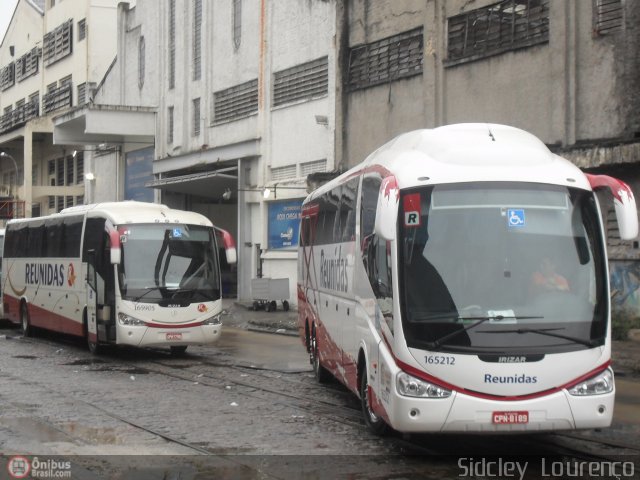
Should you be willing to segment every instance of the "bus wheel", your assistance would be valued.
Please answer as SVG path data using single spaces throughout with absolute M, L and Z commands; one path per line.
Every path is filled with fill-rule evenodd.
M 21 321 L 21 326 L 22 332 L 24 337 L 28 337 L 32 336 L 32 328 L 30 324 L 28 309 L 26 302 L 22 302 L 20 313 Z
M 319 355 L 319 351 L 315 328 L 315 324 L 312 328 L 311 339 L 311 346 L 310 350 L 311 356 L 311 362 L 313 367 L 314 375 L 319 383 L 327 383 L 330 379 L 330 375 L 328 371 L 320 364 Z
M 362 374 L 362 378 L 360 384 L 360 390 L 361 404 L 364 417 L 365 423 L 372 433 L 379 436 L 382 436 L 388 433 L 389 427 L 382 418 L 375 414 L 369 404 L 368 385 L 367 373 L 365 368 Z
M 180 356 L 184 355 L 186 351 L 188 346 L 172 346 L 170 347 L 171 355 L 176 356 Z

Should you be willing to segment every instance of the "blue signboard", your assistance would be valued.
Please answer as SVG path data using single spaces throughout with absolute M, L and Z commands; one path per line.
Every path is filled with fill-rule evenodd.
M 293 200 L 295 201 L 272 202 L 268 204 L 268 249 L 293 249 L 297 248 L 298 244 L 302 200 Z
M 154 147 L 147 148 L 127 153 L 126 158 L 125 183 L 125 200 L 134 200 L 148 202 L 153 202 L 154 198 L 154 189 L 143 186 L 154 179 L 153 174 L 153 165 Z

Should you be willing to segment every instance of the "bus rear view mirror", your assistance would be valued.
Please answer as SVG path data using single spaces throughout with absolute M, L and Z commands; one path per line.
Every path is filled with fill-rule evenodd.
M 609 189 L 613 196 L 614 206 L 621 240 L 630 240 L 635 239 L 638 235 L 638 217 L 635 199 L 632 190 L 626 183 L 612 177 L 604 175 L 595 175 L 587 174 L 588 179 L 590 184 L 594 190 L 605 188 Z
M 237 253 L 235 247 L 231 248 L 226 248 L 225 250 L 227 263 L 230 264 L 235 264 L 237 261 Z
M 384 240 L 391 241 L 395 240 L 396 234 L 396 224 L 398 208 L 398 199 L 399 193 L 396 178 L 392 176 L 385 177 L 381 183 L 375 220 L 375 233 Z
M 225 251 L 226 260 L 228 264 L 233 264 L 237 263 L 237 253 L 236 249 L 235 242 L 231 234 L 227 231 L 218 227 L 214 227 L 216 237 L 218 244 L 218 248 L 223 247 Z
M 116 265 L 121 263 L 121 249 L 119 248 L 113 248 L 113 246 L 110 250 L 110 263 Z

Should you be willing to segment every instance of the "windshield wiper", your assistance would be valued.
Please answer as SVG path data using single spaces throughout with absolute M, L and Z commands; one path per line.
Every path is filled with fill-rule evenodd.
M 552 332 L 557 330 L 561 330 L 563 328 L 530 329 L 532 328 L 518 328 L 520 329 L 502 330 L 498 330 L 484 331 L 481 333 L 489 333 L 493 334 L 502 333 L 519 333 L 517 334 L 534 333 L 539 334 L 567 340 L 590 347 L 594 347 L 598 345 L 598 343 L 594 341 L 590 340 L 585 340 L 581 338 L 554 333 Z
M 456 315 L 449 315 L 447 316 L 439 316 L 443 318 L 454 318 L 458 320 L 478 320 L 477 322 L 467 326 L 462 329 L 454 331 L 426 344 L 429 349 L 432 350 L 436 349 L 443 345 L 446 341 L 480 325 L 488 320 L 501 321 L 507 319 L 514 319 L 518 320 L 531 319 L 540 319 L 545 318 L 540 316 L 505 316 L 501 315 L 478 317 L 460 317 Z M 436 318 L 440 318 L 437 315 Z
M 149 287 L 143 287 L 137 290 L 145 290 L 145 292 L 140 295 L 132 300 L 134 302 L 138 302 L 149 293 L 155 290 L 159 290 L 161 288 L 157 286 L 153 286 Z

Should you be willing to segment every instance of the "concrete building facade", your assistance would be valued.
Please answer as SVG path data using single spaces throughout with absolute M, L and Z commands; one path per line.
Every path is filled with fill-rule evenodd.
M 103 77 L 115 54 L 116 8 L 117 0 L 68 0 L 55 2 L 50 0 L 19 0 L 0 48 L 0 150 L 3 154 L 0 164 L 0 202 L 4 207 L 2 218 L 38 216 L 58 211 L 67 206 L 85 202 L 84 153 L 82 146 L 72 144 L 55 145 L 53 141 L 53 117 L 66 110 L 88 102 L 96 85 Z
M 196 211 L 208 216 L 214 223 L 234 233 L 240 258 L 236 269 L 227 272 L 229 293 L 250 301 L 252 277 L 290 278 L 288 302 L 296 304 L 297 236 L 300 205 L 307 192 L 306 175 L 334 169 L 334 139 L 336 76 L 333 44 L 336 24 L 335 3 L 327 1 L 267 0 L 228 0 L 212 2 L 199 0 L 138 1 L 135 6 L 124 3 L 119 6 L 117 59 L 98 88 L 93 103 L 56 118 L 56 142 L 104 143 L 102 155 L 92 158 L 91 167 L 96 173 L 92 200 L 134 198 L 127 187 L 134 175 L 148 193 L 147 200 L 159 201 L 173 207 Z M 86 129 L 98 115 L 113 116 L 112 129 L 103 128 L 100 140 Z M 137 126 L 147 125 L 148 113 L 154 114 L 153 141 L 148 142 L 146 127 L 132 136 L 132 115 Z M 132 168 L 141 157 L 147 169 Z
M 398 134 L 409 130 L 463 122 L 488 122 L 508 124 L 530 131 L 541 139 L 553 150 L 568 158 L 583 170 L 610 174 L 627 181 L 640 199 L 640 107 L 640 4 L 618 0 L 402 0 L 391 2 L 356 0 L 344 2 L 338 29 L 343 47 L 340 65 L 345 85 L 344 95 L 340 99 L 342 123 L 338 164 L 355 165 L 377 147 Z M 637 242 L 620 242 L 610 203 L 602 197 L 610 258 L 614 309 L 629 309 L 637 316 L 640 312 L 640 250 Z

